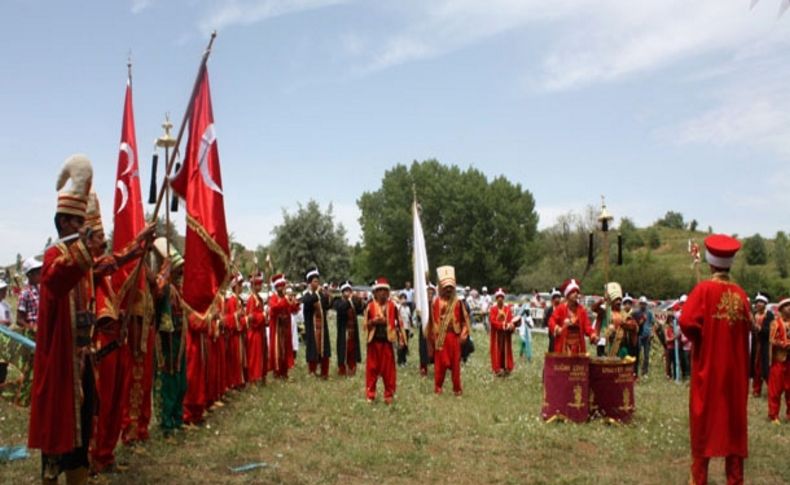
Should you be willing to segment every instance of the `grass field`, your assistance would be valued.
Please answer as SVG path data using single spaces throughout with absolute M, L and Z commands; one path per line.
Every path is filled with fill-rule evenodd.
M 157 430 L 139 453 L 119 448 L 119 461 L 129 464 L 129 472 L 99 477 L 94 483 L 142 484 L 201 483 L 440 483 L 687 484 L 688 454 L 687 415 L 688 386 L 667 381 L 662 374 L 660 357 L 655 353 L 650 377 L 636 385 L 637 417 L 631 425 L 545 423 L 540 419 L 542 358 L 529 365 L 519 361 L 516 371 L 507 379 L 496 379 L 490 375 L 486 333 L 474 332 L 477 350 L 463 370 L 464 396 L 456 399 L 451 392 L 434 396 L 432 380 L 418 376 L 415 351 L 411 354 L 408 369 L 399 369 L 396 403 L 388 408 L 380 401 L 372 405 L 365 403 L 362 372 L 347 380 L 333 376 L 327 383 L 307 376 L 301 359 L 288 383 L 277 382 L 231 395 L 229 405 L 209 416 L 206 427 L 179 434 L 172 443 L 165 442 Z M 789 424 L 776 427 L 767 422 L 765 398 L 749 400 L 751 458 L 746 463 L 747 483 L 790 483 L 790 471 L 786 458 L 790 449 Z M 27 412 L 2 401 L 0 405 L 0 445 L 23 444 L 26 436 Z M 0 484 L 38 483 L 39 457 L 34 451 L 30 459 L 0 466 Z M 246 473 L 232 473 L 228 467 L 263 461 L 269 466 Z M 722 460 L 712 462 L 711 483 L 724 483 Z M 546 346 L 545 337 L 537 335 L 534 347 L 541 352 Z

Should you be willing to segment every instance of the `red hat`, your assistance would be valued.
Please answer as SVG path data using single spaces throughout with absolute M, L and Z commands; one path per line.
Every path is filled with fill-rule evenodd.
M 506 295 L 505 290 L 502 288 L 497 288 L 496 292 L 495 293 L 495 298 L 502 297 L 504 298 Z
M 736 253 L 740 250 L 741 246 L 740 242 L 736 239 L 730 236 L 721 234 L 715 234 L 707 237 L 704 242 L 706 249 L 706 261 L 714 267 L 726 269 L 731 267 Z
M 790 298 L 786 297 L 786 298 L 781 299 L 777 306 L 777 310 L 781 310 L 782 307 L 788 304 L 790 304 Z
M 284 274 L 283 273 L 279 273 L 272 276 L 271 281 L 271 283 L 275 289 L 279 286 L 284 285 L 288 282 L 287 281 Z
M 567 297 L 574 291 L 580 292 L 580 285 L 576 279 L 570 278 L 561 285 L 560 290 L 562 292 L 563 296 Z
M 251 282 L 254 284 L 261 284 L 264 282 L 264 278 L 263 273 L 259 272 L 254 274 L 253 274 L 251 278 Z
M 372 287 L 372 290 L 375 291 L 381 289 L 385 289 L 389 291 L 390 287 L 389 283 L 387 279 L 383 277 L 378 277 L 375 281 Z

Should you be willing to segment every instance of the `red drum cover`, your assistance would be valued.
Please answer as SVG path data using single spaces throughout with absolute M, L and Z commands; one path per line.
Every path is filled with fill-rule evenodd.
M 543 381 L 544 392 L 542 410 L 542 418 L 546 420 L 556 417 L 565 419 L 575 422 L 584 422 L 589 419 L 589 358 L 585 355 L 567 355 L 552 353 L 547 353 L 545 359 Z
M 622 359 L 600 358 L 593 358 L 590 363 L 589 373 L 590 377 L 590 414 L 594 417 L 607 417 L 626 423 L 631 421 L 635 409 L 634 386 L 634 362 L 626 363 Z

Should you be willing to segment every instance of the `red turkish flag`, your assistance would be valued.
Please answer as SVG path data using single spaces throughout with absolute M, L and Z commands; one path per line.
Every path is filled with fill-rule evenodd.
M 224 283 L 229 272 L 229 242 L 226 224 L 219 155 L 217 146 L 207 69 L 204 65 L 201 72 L 189 124 L 189 135 L 183 167 L 171 178 L 171 188 L 186 201 L 187 225 L 184 261 L 183 302 L 200 315 L 204 315 L 213 302 L 217 293 Z
M 140 184 L 138 158 L 133 110 L 131 79 L 127 79 L 125 100 L 118 160 L 113 211 L 113 235 L 112 246 L 113 252 L 121 252 L 144 229 L 145 223 Z M 114 289 L 123 295 L 131 284 L 124 285 L 137 264 L 137 260 L 129 262 L 112 275 Z M 140 271 L 139 287 L 142 287 L 143 279 Z M 125 302 L 126 298 L 121 298 L 121 302 Z

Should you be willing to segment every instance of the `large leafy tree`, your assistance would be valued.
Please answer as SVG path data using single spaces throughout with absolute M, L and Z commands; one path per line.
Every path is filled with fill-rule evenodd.
M 324 213 L 316 201 L 310 200 L 305 207 L 300 204 L 295 214 L 283 211 L 283 223 L 273 229 L 274 238 L 271 244 L 271 254 L 274 262 L 275 270 L 281 270 L 293 281 L 301 281 L 306 270 L 313 265 L 317 266 L 326 280 L 339 281 L 348 277 L 350 269 L 350 252 L 346 236 L 346 231 L 342 224 L 335 222 L 331 203 Z M 260 264 L 264 265 L 263 258 L 259 254 Z
M 365 277 L 388 276 L 396 286 L 411 280 L 412 236 L 411 204 L 415 192 L 422 209 L 421 217 L 431 269 L 446 264 L 455 266 L 459 282 L 475 286 L 490 285 L 510 285 L 525 258 L 529 243 L 535 238 L 538 217 L 534 209 L 534 198 L 529 191 L 501 176 L 489 180 L 481 171 L 473 168 L 462 170 L 456 166 L 443 165 L 435 159 L 421 162 L 414 161 L 410 166 L 400 164 L 385 173 L 381 187 L 373 192 L 365 192 L 358 201 L 364 249 L 356 255 L 362 260 L 356 265 L 356 272 Z

